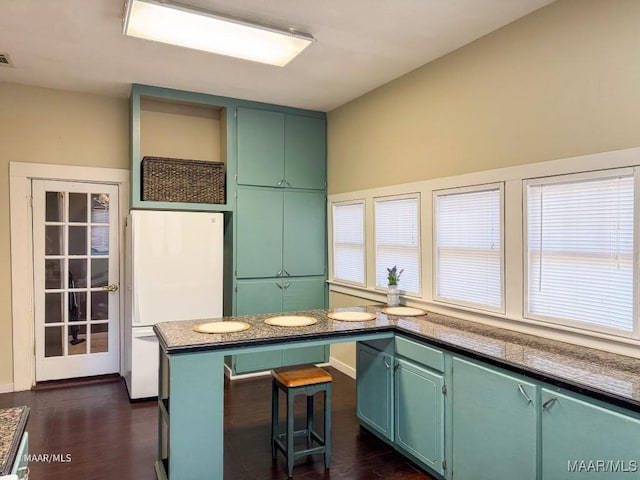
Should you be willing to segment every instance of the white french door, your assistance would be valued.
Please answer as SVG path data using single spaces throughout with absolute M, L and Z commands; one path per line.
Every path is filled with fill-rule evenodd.
M 32 180 L 33 216 L 33 245 L 36 381 L 60 379 L 114 373 L 119 371 L 119 263 L 118 186 L 109 184 L 70 182 L 47 180 Z

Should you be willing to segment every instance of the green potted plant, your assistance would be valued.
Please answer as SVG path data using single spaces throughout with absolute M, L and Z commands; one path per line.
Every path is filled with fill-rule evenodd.
M 399 295 L 398 284 L 401 275 L 405 269 L 398 270 L 396 265 L 391 268 L 387 268 L 388 289 L 387 298 L 387 302 L 388 306 L 395 306 L 399 305 Z

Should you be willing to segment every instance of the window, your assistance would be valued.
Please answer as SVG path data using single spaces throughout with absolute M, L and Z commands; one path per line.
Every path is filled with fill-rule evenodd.
M 559 323 L 578 324 L 584 328 L 633 332 L 634 317 L 633 256 L 634 177 L 632 169 L 529 180 L 525 182 L 526 219 L 527 291 L 526 316 Z
M 410 196 L 379 198 L 375 199 L 375 237 L 376 259 L 376 287 L 387 287 L 387 269 L 394 266 L 403 271 L 399 281 L 399 289 L 407 293 L 420 294 L 420 279 L 419 194 L 414 194 Z
M 503 292 L 503 242 L 502 183 L 477 187 L 455 189 L 434 192 L 434 299 L 442 301 L 496 311 L 504 311 Z
M 333 203 L 333 263 L 334 279 L 361 284 L 365 284 L 365 244 L 364 221 L 364 201 L 358 201 L 347 203 Z

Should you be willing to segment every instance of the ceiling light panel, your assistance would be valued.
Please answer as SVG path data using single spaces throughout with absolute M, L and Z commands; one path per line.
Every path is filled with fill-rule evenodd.
M 129 0 L 125 13 L 123 33 L 129 36 L 215 53 L 278 66 L 284 66 L 315 40 L 311 35 L 268 27 L 199 10 L 179 4 L 162 3 L 151 0 Z

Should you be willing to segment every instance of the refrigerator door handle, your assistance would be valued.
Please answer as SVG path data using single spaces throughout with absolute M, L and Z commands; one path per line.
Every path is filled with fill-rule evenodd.
M 139 301 L 136 293 L 138 290 L 138 275 L 136 275 L 137 270 L 135 250 L 134 246 L 136 245 L 135 240 L 135 230 L 134 225 L 135 221 L 132 215 L 130 228 L 131 232 L 131 244 L 132 246 L 130 254 L 131 270 L 131 286 L 132 290 L 131 294 L 132 302 L 132 324 L 136 324 L 140 323 Z

